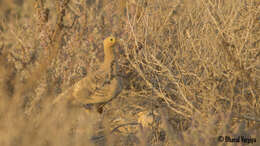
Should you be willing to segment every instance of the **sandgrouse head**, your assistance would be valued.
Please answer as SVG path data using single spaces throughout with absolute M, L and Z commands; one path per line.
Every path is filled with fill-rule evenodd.
M 111 36 L 109 37 L 107 37 L 104 41 L 104 47 L 106 48 L 110 48 L 114 46 L 116 42 L 116 41 L 115 37 Z

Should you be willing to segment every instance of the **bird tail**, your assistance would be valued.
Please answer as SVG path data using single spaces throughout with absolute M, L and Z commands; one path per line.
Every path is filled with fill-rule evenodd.
M 66 98 L 68 98 L 72 97 L 72 88 L 70 88 L 66 90 L 57 96 L 54 100 L 52 104 L 54 104 L 52 105 L 56 104 L 62 100 Z

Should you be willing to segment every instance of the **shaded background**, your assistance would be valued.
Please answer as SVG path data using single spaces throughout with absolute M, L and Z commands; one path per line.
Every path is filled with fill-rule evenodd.
M 260 3 L 256 0 L 186 0 L 182 1 L 168 0 L 54 0 L 0 0 L 0 145 L 4 146 L 29 145 L 49 146 L 66 145 L 120 145 L 124 146 L 143 145 L 169 146 L 174 145 L 223 145 L 218 140 L 218 136 L 250 136 L 258 141 L 252 145 L 259 145 L 260 138 L 259 133 L 260 112 L 259 95 L 260 83 L 259 78 L 260 70 Z M 95 71 L 103 60 L 102 42 L 109 34 L 118 37 L 117 53 L 120 66 L 120 73 L 124 78 L 124 90 L 119 96 L 104 106 L 103 113 L 85 112 L 84 108 L 72 99 L 65 99 L 54 105 L 53 100 L 59 95 L 85 76 L 91 71 Z M 244 145 L 240 143 L 224 143 L 228 145 Z

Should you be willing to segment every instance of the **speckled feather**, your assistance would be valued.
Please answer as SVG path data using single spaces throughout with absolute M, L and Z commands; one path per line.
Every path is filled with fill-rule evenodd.
M 106 66 L 102 66 L 97 72 L 91 74 L 77 83 L 76 83 L 73 91 L 73 95 L 76 99 L 77 100 L 84 104 L 100 103 L 109 101 L 111 99 L 115 97 L 119 94 L 122 89 L 122 86 L 121 79 L 117 74 L 117 64 L 114 60 L 111 64 L 111 67 L 107 68 Z

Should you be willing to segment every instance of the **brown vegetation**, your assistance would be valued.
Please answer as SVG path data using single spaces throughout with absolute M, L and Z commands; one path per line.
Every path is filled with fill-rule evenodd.
M 249 145 L 259 145 L 260 139 L 260 38 L 260 2 L 256 0 L 185 0 L 181 1 L 165 0 L 52 0 L 0 0 L 0 146 L 45 146 L 74 145 L 78 146 L 101 145 L 119 145 L 123 146 L 142 145 L 170 146 L 175 145 L 243 145 L 245 143 L 219 142 L 219 136 L 250 136 L 257 141 Z M 120 40 L 117 48 L 120 74 L 123 78 L 124 88 L 118 97 L 105 104 L 102 113 L 88 112 L 74 100 L 61 100 L 56 104 L 52 104 L 55 99 L 91 72 L 95 71 L 103 60 L 103 39 L 111 35 L 115 36 Z

